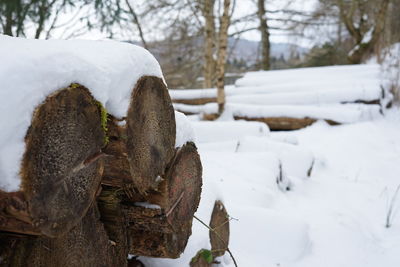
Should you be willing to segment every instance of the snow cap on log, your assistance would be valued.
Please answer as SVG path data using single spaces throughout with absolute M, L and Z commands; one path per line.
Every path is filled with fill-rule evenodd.
M 157 61 L 147 50 L 131 44 L 111 41 L 55 40 L 31 40 L 0 35 L 0 56 L 2 63 L 0 67 L 0 109 L 2 116 L 0 123 L 1 132 L 0 137 L 0 189 L 8 192 L 20 190 L 20 179 L 19 174 L 20 164 L 25 148 L 24 138 L 31 123 L 32 115 L 36 107 L 43 102 L 48 95 L 61 88 L 66 88 L 72 83 L 78 83 L 88 88 L 95 99 L 103 104 L 108 113 L 118 118 L 126 116 L 132 91 L 139 79 L 143 76 L 152 76 L 163 78 L 161 69 Z

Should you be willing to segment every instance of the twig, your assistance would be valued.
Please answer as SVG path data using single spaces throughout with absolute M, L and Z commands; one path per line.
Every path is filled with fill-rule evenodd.
M 194 218 L 207 228 L 215 234 L 218 238 L 219 239 L 226 245 L 226 250 L 230 255 L 234 263 L 235 267 L 238 267 L 237 263 L 232 253 L 227 245 L 225 240 L 219 236 L 218 232 L 217 232 L 205 223 L 200 219 L 194 215 Z
M 87 167 L 98 160 L 107 155 L 104 153 L 105 152 L 99 151 L 94 154 L 90 156 L 72 170 L 73 172 L 77 172 Z
M 390 228 L 391 227 L 391 223 L 392 217 L 393 219 L 392 213 L 394 209 L 395 201 L 400 190 L 400 184 L 399 184 L 393 196 L 392 197 L 389 207 L 389 208 L 386 219 L 386 228 Z
M 174 204 L 169 210 L 166 214 L 165 216 L 168 217 L 176 207 L 183 197 L 184 193 L 184 191 L 183 191 L 177 200 Z

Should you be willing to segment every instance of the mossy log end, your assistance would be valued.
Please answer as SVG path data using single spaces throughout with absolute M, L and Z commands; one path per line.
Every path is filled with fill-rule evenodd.
M 217 200 L 214 206 L 210 222 L 210 228 L 212 229 L 209 233 L 210 237 L 211 247 L 212 254 L 214 258 L 220 256 L 224 254 L 228 248 L 229 242 L 229 236 L 230 232 L 229 223 L 229 216 L 222 202 Z
M 38 228 L 45 236 L 54 237 L 59 236 L 67 232 L 81 220 L 94 200 L 100 184 L 101 174 L 103 169 L 99 155 L 104 144 L 105 134 L 101 126 L 101 110 L 87 88 L 73 83 L 70 87 L 58 91 L 47 97 L 43 104 L 37 107 L 33 115 L 32 122 L 25 137 L 26 149 L 22 161 L 20 175 L 22 180 L 21 189 L 27 202 L 28 212 L 32 220 L 33 226 Z
M 150 76 L 143 76 L 137 83 L 131 95 L 131 100 L 126 120 L 127 124 L 127 150 L 131 173 L 134 185 L 142 194 L 146 194 L 148 191 L 156 189 L 158 185 L 157 178 L 163 175 L 167 166 L 174 154 L 175 141 L 176 135 L 175 115 L 171 100 L 166 86 L 161 78 Z
M 116 256 L 114 249 L 115 244 L 109 240 L 102 224 L 99 220 L 99 214 L 96 206 L 92 206 L 80 223 L 63 236 L 55 238 L 23 236 L 20 237 L 10 236 L 6 234 L 0 234 L 1 245 L 0 248 L 0 266 L 31 266 L 66 267 L 72 266 L 91 267 L 126 266 L 127 262 L 126 257 L 122 259 Z

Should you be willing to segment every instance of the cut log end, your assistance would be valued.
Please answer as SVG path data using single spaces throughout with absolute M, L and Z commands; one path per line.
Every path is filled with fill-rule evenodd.
M 166 178 L 168 185 L 168 207 L 166 212 L 167 214 L 168 222 L 172 225 L 179 225 L 184 222 L 191 221 L 200 201 L 202 182 L 202 167 L 200 157 L 197 151 L 195 144 L 191 142 L 189 142 L 179 149 L 173 162 L 171 167 L 168 172 Z
M 176 258 L 184 251 L 189 237 L 191 233 L 192 222 L 194 214 L 197 209 L 200 200 L 202 181 L 202 168 L 200 158 L 197 152 L 196 146 L 192 143 L 187 143 L 177 151 L 163 182 L 159 192 L 150 194 L 146 196 L 146 200 L 150 203 L 159 205 L 161 209 L 154 209 L 139 207 L 131 207 L 128 212 L 131 223 L 129 232 L 130 246 L 130 253 L 137 255 L 149 256 L 153 257 Z
M 148 191 L 156 189 L 158 185 L 157 177 L 163 175 L 166 168 L 174 154 L 175 139 L 176 133 L 175 116 L 174 111 L 168 91 L 162 79 L 150 76 L 145 76 L 140 79 L 134 89 L 131 97 L 131 101 L 127 116 L 127 146 L 128 156 L 133 182 L 135 186 L 142 194 L 146 194 Z
M 101 110 L 87 88 L 74 84 L 67 88 L 48 96 L 44 103 L 37 108 L 34 114 L 31 125 L 25 138 L 26 148 L 21 167 L 22 190 L 29 205 L 29 212 L 33 220 L 33 225 L 39 228 L 43 234 L 52 237 L 58 236 L 67 232 L 80 221 L 93 201 L 100 182 L 102 169 L 101 158 L 97 157 L 104 144 L 104 132 L 101 126 Z
M 210 222 L 210 228 L 212 229 L 209 233 L 213 257 L 221 256 L 225 253 L 228 248 L 229 240 L 229 232 L 230 234 L 229 225 L 229 216 L 222 202 L 218 200 L 215 203 L 212 214 Z

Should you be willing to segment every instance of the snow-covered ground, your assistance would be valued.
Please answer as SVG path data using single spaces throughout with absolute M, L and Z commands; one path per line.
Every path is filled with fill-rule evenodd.
M 400 181 L 400 111 L 389 111 L 386 116 L 371 121 L 332 127 L 322 121 L 302 130 L 290 132 L 277 132 L 255 131 L 254 123 L 240 122 L 229 122 L 221 126 L 221 122 L 214 122 L 216 127 L 201 125 L 202 121 L 193 123 L 204 170 L 204 182 L 200 206 L 196 215 L 208 223 L 215 199 L 222 199 L 230 215 L 234 218 L 231 222 L 230 248 L 239 266 L 338 267 L 398 267 L 400 262 L 400 212 L 400 195 L 396 201 L 390 229 L 385 227 L 389 204 Z M 150 266 L 186 266 L 200 248 L 210 248 L 208 230 L 198 222 L 193 221 L 193 233 L 184 254 L 177 260 L 157 259 L 141 259 Z M 281 161 L 290 186 L 290 191 L 282 191 L 275 181 L 279 172 L 279 161 Z M 227 253 L 221 260 L 221 266 L 234 266 Z M 301 175 L 312 160 L 311 176 Z M 220 137 L 223 132 L 228 133 L 225 139 Z M 240 134 L 231 134 L 240 128 Z

